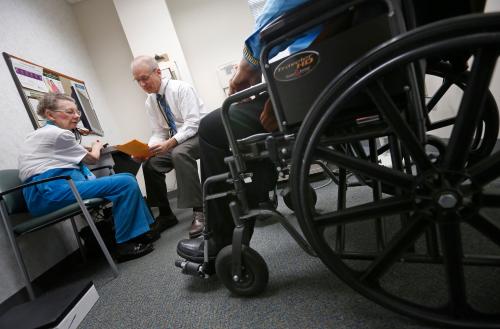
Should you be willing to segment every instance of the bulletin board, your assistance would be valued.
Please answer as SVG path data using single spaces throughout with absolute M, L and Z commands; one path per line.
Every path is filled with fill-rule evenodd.
M 37 64 L 3 52 L 3 56 L 5 60 L 30 119 L 35 129 L 42 127 L 45 123 L 45 119 L 37 115 L 36 110 L 39 100 L 44 94 L 52 92 L 59 92 L 64 93 L 72 97 L 77 105 L 82 114 L 79 128 L 85 128 L 92 134 L 103 136 L 103 131 L 92 103 L 84 81 L 69 76 Z

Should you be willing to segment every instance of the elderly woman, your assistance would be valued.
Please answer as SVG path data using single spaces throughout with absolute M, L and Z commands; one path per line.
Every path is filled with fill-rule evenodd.
M 81 115 L 73 99 L 63 94 L 47 94 L 40 101 L 37 108 L 37 113 L 47 120 L 47 125 L 29 134 L 26 138 L 20 152 L 19 161 L 20 179 L 24 182 L 29 182 L 60 175 L 70 176 L 74 181 L 77 188 L 83 199 L 94 198 L 102 198 L 112 201 L 117 247 L 116 257 L 119 262 L 143 256 L 153 250 L 152 240 L 159 235 L 151 233 L 149 225 L 153 223 L 153 219 L 147 206 L 134 176 L 126 173 L 109 176 L 96 179 L 84 164 L 94 164 L 98 161 L 103 144 L 99 141 L 94 142 L 91 147 L 87 149 L 78 143 L 73 132 L 80 120 Z M 31 213 L 36 216 L 42 215 L 76 202 L 68 183 L 64 180 L 53 181 L 25 188 L 23 192 L 28 207 Z

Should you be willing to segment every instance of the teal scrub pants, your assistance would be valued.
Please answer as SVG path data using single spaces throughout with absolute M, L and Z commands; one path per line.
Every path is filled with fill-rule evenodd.
M 150 230 L 149 225 L 153 223 L 153 219 L 147 206 L 134 176 L 127 173 L 122 173 L 90 180 L 78 169 L 52 169 L 32 177 L 25 182 L 35 181 L 55 176 L 71 176 L 82 199 L 101 198 L 111 201 L 113 205 L 113 215 L 115 227 L 115 237 L 117 243 L 122 243 L 145 233 Z M 76 202 L 67 180 L 61 179 L 25 188 L 23 192 L 30 213 L 34 216 L 41 216 Z

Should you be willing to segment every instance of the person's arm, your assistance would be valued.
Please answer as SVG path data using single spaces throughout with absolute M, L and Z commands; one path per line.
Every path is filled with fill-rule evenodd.
M 83 163 L 88 164 L 96 164 L 98 161 L 100 157 L 101 150 L 103 147 L 103 142 L 96 140 L 97 141 L 93 142 L 90 149 L 82 160 Z
M 259 16 L 257 17 L 254 31 L 245 41 L 243 53 L 243 58 L 247 61 L 249 65 L 257 69 L 259 68 L 259 57 L 262 49 L 262 45 L 260 37 L 260 33 L 271 21 L 294 8 L 311 0 L 267 0 Z M 286 48 L 288 46 L 284 45 L 274 52 L 276 53 Z
M 196 92 L 193 86 L 183 82 L 180 87 L 174 95 L 175 99 L 175 104 L 177 111 L 181 113 L 183 123 L 181 127 L 178 127 L 177 132 L 173 137 L 177 142 L 179 144 L 194 136 L 198 131 L 201 118 L 200 114 L 203 109 L 203 103 Z
M 265 26 L 273 20 L 288 11 L 310 0 L 268 0 L 265 5 L 260 15 L 257 17 L 254 32 L 246 39 L 243 51 L 243 57 L 238 66 L 235 74 L 229 83 L 229 94 L 231 95 L 261 82 L 261 72 L 259 64 L 259 58 L 262 47 L 260 36 L 260 33 Z M 284 44 L 283 48 L 287 46 Z

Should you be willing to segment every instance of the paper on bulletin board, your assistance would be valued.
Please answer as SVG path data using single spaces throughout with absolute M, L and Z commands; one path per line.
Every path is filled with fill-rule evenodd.
M 64 93 L 64 88 L 61 82 L 57 76 L 48 73 L 44 73 L 43 78 L 48 88 L 49 92 L 54 93 Z
M 18 77 L 19 81 L 23 87 L 46 93 L 49 91 L 43 79 L 43 68 L 26 62 L 11 58 L 12 63 L 14 71 Z

